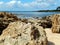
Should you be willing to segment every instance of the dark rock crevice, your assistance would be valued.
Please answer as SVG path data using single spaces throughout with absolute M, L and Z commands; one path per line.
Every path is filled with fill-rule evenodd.
M 32 35 L 34 40 L 35 40 L 40 37 L 40 33 L 37 28 L 33 26 L 32 29 L 31 35 Z
M 49 16 L 44 16 L 46 17 L 42 17 L 41 22 L 39 22 L 37 23 L 41 25 L 38 26 L 42 26 L 44 28 L 51 28 L 52 26 L 52 22 L 51 18 L 53 17 Z

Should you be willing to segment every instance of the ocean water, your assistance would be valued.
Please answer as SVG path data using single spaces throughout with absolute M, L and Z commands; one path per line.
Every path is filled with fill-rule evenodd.
M 37 17 L 42 17 L 51 15 L 56 14 L 60 14 L 60 12 L 22 12 L 16 11 L 18 12 L 11 12 L 13 11 L 9 12 L 14 14 L 19 18 L 26 18 Z

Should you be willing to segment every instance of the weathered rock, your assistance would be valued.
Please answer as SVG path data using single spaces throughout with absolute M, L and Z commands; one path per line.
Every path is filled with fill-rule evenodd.
M 27 23 L 28 23 L 28 19 L 21 19 L 22 22 Z
M 51 28 L 52 26 L 51 16 L 47 16 L 43 17 L 39 20 L 42 20 L 37 23 L 44 28 Z
M 45 16 L 47 17 L 43 17 L 39 19 L 40 18 L 36 18 L 28 19 L 28 23 L 29 22 L 32 24 L 38 25 L 43 27 L 44 28 L 51 28 L 52 26 L 51 16 Z
M 52 21 L 48 20 L 50 21 L 45 20 L 41 20 L 41 21 L 37 23 L 41 25 L 38 26 L 42 26 L 44 28 L 51 28 L 52 26 Z
M 60 15 L 58 14 L 59 15 L 54 15 L 52 19 L 52 32 L 55 33 L 60 33 Z
M 15 15 L 10 13 L 4 12 L 0 12 L 0 34 L 1 36 L 2 31 L 7 27 L 10 22 L 13 22 L 19 20 Z
M 8 27 L 4 30 L 0 37 L 0 44 L 7 45 L 47 45 L 47 39 L 46 34 L 42 27 L 33 25 L 29 23 L 28 24 L 18 21 L 16 22 L 10 23 Z

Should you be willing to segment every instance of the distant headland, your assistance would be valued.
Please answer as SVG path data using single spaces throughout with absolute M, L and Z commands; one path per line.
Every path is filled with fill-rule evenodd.
M 60 12 L 60 7 L 57 7 L 56 10 L 40 10 L 36 12 Z

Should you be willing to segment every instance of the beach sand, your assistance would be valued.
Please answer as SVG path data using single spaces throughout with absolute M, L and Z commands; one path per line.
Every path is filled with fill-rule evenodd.
M 48 45 L 60 45 L 60 34 L 58 33 L 52 33 L 51 29 L 47 28 L 48 29 L 45 29 L 47 35 L 48 41 Z

